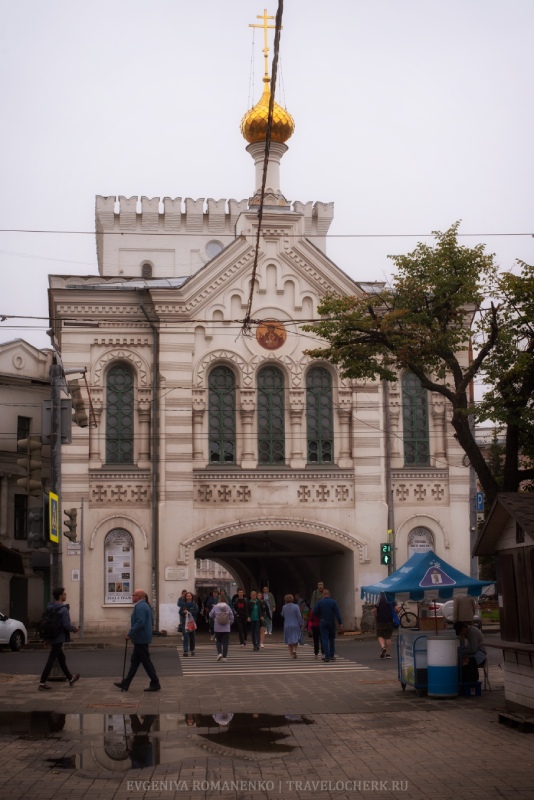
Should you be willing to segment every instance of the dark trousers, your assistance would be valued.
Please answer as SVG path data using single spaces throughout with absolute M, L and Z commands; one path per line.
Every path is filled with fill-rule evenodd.
M 225 658 L 227 657 L 228 648 L 230 637 L 230 632 L 215 632 L 216 644 L 217 653 Z
M 235 618 L 236 627 L 239 637 L 240 644 L 246 644 L 247 640 L 247 635 L 248 631 L 246 618 L 243 618 L 236 613 Z
M 320 620 L 320 636 L 324 652 L 325 658 L 332 659 L 335 655 L 335 643 L 336 627 L 334 621 Z
M 189 649 L 191 652 L 195 652 L 195 638 L 196 630 L 188 631 L 184 628 L 183 637 L 183 652 L 187 653 Z
M 313 640 L 314 654 L 318 655 L 320 651 L 322 655 L 324 652 L 323 646 L 321 640 L 320 634 L 320 630 L 319 626 L 314 626 L 316 627 L 311 627 L 312 637 L 313 635 Z
M 251 620 L 250 625 L 250 629 L 252 642 L 254 649 L 259 649 L 260 645 L 260 622 L 258 619 L 257 621 Z
M 41 684 L 46 682 L 54 664 L 57 658 L 59 666 L 69 681 L 72 677 L 72 675 L 67 667 L 65 655 L 63 649 L 63 643 L 50 645 L 50 653 L 47 661 L 41 676 Z
M 150 657 L 148 644 L 140 644 L 134 643 L 130 666 L 128 673 L 123 682 L 125 687 L 129 687 L 141 663 L 150 679 L 150 685 L 159 687 L 160 683 L 153 664 Z

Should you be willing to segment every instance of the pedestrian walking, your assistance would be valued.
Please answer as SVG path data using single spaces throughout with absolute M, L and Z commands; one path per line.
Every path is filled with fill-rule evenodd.
M 310 610 L 308 624 L 308 630 L 311 632 L 313 639 L 314 654 L 315 658 L 318 658 L 320 652 L 322 656 L 324 656 L 324 652 L 321 640 L 320 633 L 320 619 L 313 614 L 313 610 Z
M 260 648 L 264 648 L 265 637 L 267 630 L 267 624 L 271 618 L 269 606 L 266 600 L 265 600 L 262 592 L 257 592 L 257 599 L 259 604 L 260 618 Z
M 322 599 L 324 588 L 324 583 L 320 580 L 317 585 L 317 588 L 313 591 L 312 596 L 310 602 L 310 608 L 312 609 L 316 606 L 320 599 Z
M 216 604 L 218 603 L 219 593 L 217 589 L 213 589 L 211 593 L 206 600 L 205 607 L 205 612 L 206 620 L 209 624 L 210 636 L 212 641 L 215 639 L 214 620 L 211 616 L 211 611 Z
M 312 609 L 313 614 L 320 619 L 320 635 L 324 652 L 323 660 L 327 663 L 331 661 L 335 660 L 335 652 L 336 620 L 341 627 L 342 621 L 339 609 L 335 600 L 331 597 L 328 589 L 323 588 L 322 597 Z
M 79 680 L 80 674 L 72 674 L 67 666 L 66 659 L 63 649 L 63 644 L 70 641 L 70 634 L 79 632 L 79 627 L 73 626 L 70 619 L 69 607 L 65 603 L 67 595 L 64 586 L 53 590 L 52 595 L 54 599 L 47 604 L 47 618 L 50 622 L 47 633 L 43 633 L 46 642 L 50 647 L 50 652 L 41 676 L 38 690 L 46 691 L 52 688 L 46 683 L 56 659 L 70 686 Z
M 191 592 L 187 592 L 184 603 L 180 611 L 183 636 L 183 656 L 188 657 L 190 651 L 191 656 L 195 656 L 196 622 L 199 611 L 198 605 L 194 600 Z
M 288 646 L 290 657 L 297 659 L 297 647 L 300 640 L 303 621 L 299 607 L 294 601 L 294 596 L 288 593 L 284 598 L 284 604 L 281 614 L 284 620 L 284 641 Z
M 245 597 L 243 589 L 238 589 L 237 593 L 232 599 L 232 608 L 234 615 L 234 619 L 239 638 L 240 644 L 243 649 L 247 643 L 248 623 L 247 625 L 248 609 L 248 599 Z
M 152 610 L 148 602 L 148 596 L 144 590 L 135 590 L 133 597 L 134 607 L 131 617 L 131 626 L 126 638 L 131 640 L 133 644 L 133 651 L 128 673 L 123 680 L 113 684 L 123 691 L 127 691 L 140 665 L 142 664 L 150 680 L 150 685 L 144 691 L 156 692 L 161 690 L 160 682 L 150 656 L 149 647 L 152 640 L 152 627 L 153 623 Z
M 179 622 L 177 630 L 178 632 L 183 634 L 182 619 L 181 610 L 185 604 L 185 600 L 187 592 L 184 588 L 181 593 L 181 595 L 177 602 L 178 609 L 179 615 Z
M 378 603 L 374 606 L 373 611 L 376 626 L 377 638 L 381 649 L 379 658 L 391 659 L 390 651 L 391 641 L 393 630 L 393 609 L 397 614 L 401 611 L 397 605 L 388 601 L 384 592 L 380 592 Z
M 257 591 L 251 591 L 248 607 L 248 616 L 247 620 L 250 625 L 251 638 L 254 651 L 260 651 L 260 634 L 262 618 L 260 612 L 260 604 L 257 598 Z
M 272 635 L 273 629 L 274 612 L 276 611 L 276 604 L 274 596 L 269 590 L 268 586 L 263 586 L 263 599 L 267 604 L 269 608 L 270 615 L 269 619 L 266 619 L 266 635 Z
M 230 637 L 230 629 L 231 625 L 234 620 L 234 615 L 230 606 L 224 601 L 220 601 L 213 606 L 210 612 L 210 619 L 213 619 L 217 654 L 217 661 L 226 661 Z

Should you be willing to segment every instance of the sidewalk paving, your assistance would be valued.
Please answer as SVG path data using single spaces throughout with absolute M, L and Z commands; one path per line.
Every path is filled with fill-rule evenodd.
M 447 700 L 419 697 L 410 686 L 403 692 L 397 679 L 396 662 L 389 671 L 374 669 L 347 673 L 330 671 L 327 664 L 310 678 L 290 674 L 274 675 L 261 671 L 247 676 L 218 678 L 214 663 L 213 682 L 196 676 L 166 677 L 160 693 L 144 693 L 144 675 L 137 677 L 128 693 L 121 693 L 107 679 L 83 678 L 74 687 L 55 683 L 53 692 L 37 693 L 34 676 L 0 675 L 0 707 L 3 712 L 37 712 L 37 718 L 64 715 L 64 727 L 49 737 L 13 734 L 0 727 L 4 759 L 0 793 L 14 800 L 30 797 L 40 800 L 124 800 L 128 798 L 230 798 L 344 799 L 360 797 L 414 800 L 480 800 L 495 797 L 534 800 L 533 737 L 498 724 L 498 712 L 504 708 L 503 678 L 499 666 L 489 668 L 493 692 Z M 110 730 L 121 730 L 134 716 L 159 715 L 153 739 L 160 763 L 135 770 L 127 753 L 122 760 L 110 757 L 109 743 L 121 744 Z M 240 728 L 215 724 L 213 714 L 234 714 Z M 180 640 L 174 636 L 163 642 L 158 637 L 153 646 L 176 647 Z M 122 647 L 120 636 L 93 643 Z M 194 727 L 187 727 L 185 715 L 196 715 Z M 71 760 L 77 768 L 63 768 Z

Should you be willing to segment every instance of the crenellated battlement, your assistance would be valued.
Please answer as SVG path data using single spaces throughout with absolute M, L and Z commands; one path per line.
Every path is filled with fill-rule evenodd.
M 118 229 L 122 231 L 139 230 L 149 232 L 156 232 L 160 230 L 171 232 L 196 232 L 227 233 L 234 227 L 238 217 L 243 212 L 249 210 L 249 200 L 190 198 L 159 198 L 114 196 L 108 197 L 96 196 L 96 215 L 97 231 L 113 230 Z M 319 235 L 325 235 L 333 218 L 334 203 L 294 201 L 288 210 L 304 214 L 307 233 L 313 234 L 313 220 L 317 221 Z
M 251 207 L 249 200 L 198 198 L 97 196 L 95 212 L 98 263 L 100 275 L 122 275 L 131 277 L 140 274 L 143 262 L 150 265 L 155 277 L 183 276 L 193 274 L 216 254 L 213 247 L 222 249 L 231 243 L 236 234 L 236 223 L 241 214 L 248 211 L 257 213 L 257 207 Z M 289 207 L 279 208 L 280 213 L 295 213 L 304 215 L 305 235 L 311 237 L 314 244 L 325 252 L 326 236 L 333 218 L 334 203 L 294 201 Z M 110 237 L 105 234 L 119 234 Z

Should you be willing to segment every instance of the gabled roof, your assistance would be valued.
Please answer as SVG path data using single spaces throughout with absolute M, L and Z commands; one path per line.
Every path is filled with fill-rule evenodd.
M 474 555 L 493 555 L 498 540 L 510 517 L 517 522 L 529 537 L 534 540 L 534 493 L 522 493 L 504 492 L 498 494 L 482 530 L 479 535 L 474 550 Z

